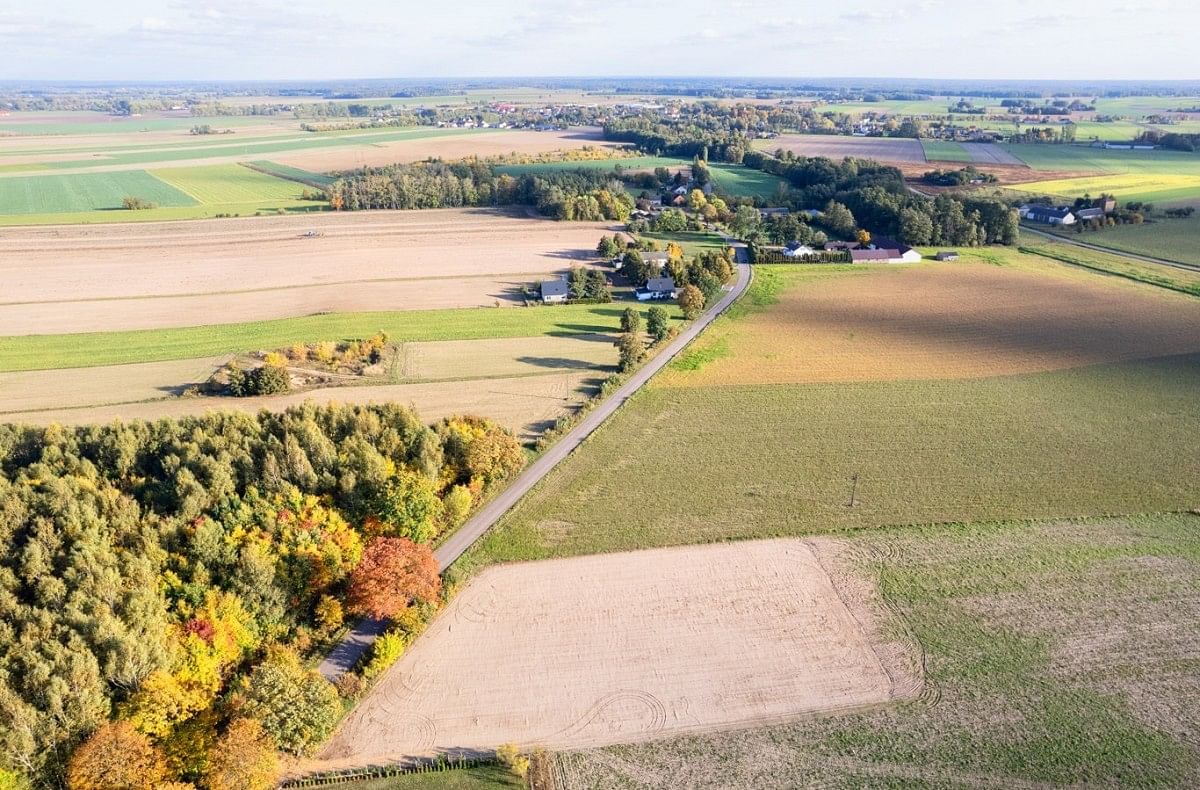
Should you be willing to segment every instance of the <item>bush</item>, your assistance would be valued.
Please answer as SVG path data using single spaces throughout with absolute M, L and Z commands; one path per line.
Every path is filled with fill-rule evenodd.
M 499 762 L 514 775 L 519 778 L 524 779 L 528 773 L 530 764 L 529 758 L 521 754 L 517 746 L 511 743 L 505 743 L 496 748 L 496 756 Z
M 157 204 L 135 196 L 127 196 L 122 199 L 122 207 L 127 210 L 145 210 L 157 208 Z
M 232 363 L 228 369 L 228 393 L 236 397 L 245 397 L 274 394 L 289 391 L 291 385 L 289 373 L 284 367 L 268 364 L 246 371 Z
M 369 680 L 375 678 L 397 661 L 403 654 L 407 646 L 407 642 L 403 634 L 393 630 L 389 630 L 379 636 L 372 645 L 371 658 L 361 671 L 362 679 Z

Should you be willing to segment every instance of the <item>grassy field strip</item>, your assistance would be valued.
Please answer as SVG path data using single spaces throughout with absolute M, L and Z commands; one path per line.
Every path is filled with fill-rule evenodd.
M 496 172 L 517 176 L 533 173 L 556 171 L 595 170 L 611 170 L 618 166 L 625 170 L 651 170 L 657 167 L 677 168 L 690 165 L 690 160 L 673 157 L 646 156 L 607 159 L 547 162 L 497 166 Z
M 149 170 L 148 172 L 155 177 L 190 195 L 200 203 L 205 205 L 275 201 L 299 201 L 303 186 L 295 182 L 273 176 L 236 164 Z
M 1165 274 L 1158 274 L 1153 268 L 1154 264 L 1136 262 L 1082 248 L 1050 243 L 1046 245 L 1023 245 L 1018 249 L 1024 253 L 1036 255 L 1102 273 L 1109 274 L 1195 296 L 1200 296 L 1200 278 L 1187 278 L 1186 272 L 1171 269 Z
M 105 211 L 115 210 L 113 214 L 134 212 L 120 211 L 124 196 L 136 196 L 165 207 L 181 208 L 195 206 L 200 202 L 186 192 L 142 170 L 105 173 L 70 175 L 48 175 L 6 178 L 0 179 L 0 214 L 21 216 L 60 212 Z
M 561 307 L 517 308 L 471 308 L 425 311 L 328 314 L 267 321 L 170 329 L 52 335 L 36 335 L 0 338 L 0 371 L 9 371 L 83 367 L 194 358 L 254 350 L 280 348 L 299 342 L 362 338 L 382 329 L 396 342 L 475 339 L 543 335 L 603 334 L 616 331 L 624 305 L 570 305 Z
M 927 160 L 932 161 L 942 161 L 970 163 L 972 159 L 970 153 L 958 143 L 949 141 L 942 141 L 923 139 L 921 141 Z
M 1163 219 L 1136 225 L 1122 225 L 1080 235 L 1072 231 L 1059 232 L 1047 227 L 1045 232 L 1050 232 L 1068 239 L 1111 249 L 1116 253 L 1122 252 L 1147 256 L 1194 266 L 1200 266 L 1200 218 L 1193 217 L 1186 219 Z
M 158 131 L 187 130 L 196 125 L 207 123 L 215 127 L 251 126 L 264 124 L 267 119 L 256 116 L 185 117 L 177 118 L 122 118 L 95 112 L 95 122 L 14 123 L 0 122 L 0 132 L 16 137 L 33 137 L 94 134 L 119 134 L 144 131 Z M 22 112 L 21 116 L 36 116 L 38 112 Z M 46 112 L 45 115 L 58 116 L 59 112 Z
M 1200 197 L 1200 174 L 1143 173 L 1139 172 L 1033 182 L 1010 185 L 1010 189 L 1039 195 L 1044 194 L 1073 198 L 1105 192 L 1116 193 L 1121 201 L 1132 200 L 1158 202 L 1187 200 Z

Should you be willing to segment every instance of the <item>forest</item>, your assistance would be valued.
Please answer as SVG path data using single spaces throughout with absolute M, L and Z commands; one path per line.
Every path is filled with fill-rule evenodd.
M 521 205 L 533 206 L 545 216 L 563 220 L 626 220 L 633 207 L 633 200 L 611 174 L 586 170 L 517 175 L 497 174 L 490 164 L 475 159 L 455 163 L 427 162 L 366 169 L 343 175 L 326 189 L 333 210 L 412 209 Z
M 319 406 L 309 403 L 278 414 L 213 413 L 202 417 L 81 427 L 0 425 L 0 787 L 193 787 L 211 790 L 272 788 L 278 768 L 277 751 L 302 755 L 327 736 L 342 714 L 343 702 L 399 655 L 441 603 L 441 581 L 430 547 L 438 536 L 458 526 L 481 499 L 524 466 L 525 452 L 510 432 L 478 417 L 448 418 L 431 429 L 404 406 Z M 336 688 L 308 667 L 341 633 L 345 618 L 387 615 L 395 624 L 362 669 Z

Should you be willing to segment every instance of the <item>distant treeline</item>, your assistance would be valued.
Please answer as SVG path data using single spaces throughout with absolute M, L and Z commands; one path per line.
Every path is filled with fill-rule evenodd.
M 1153 130 L 1149 130 L 1141 134 L 1137 141 L 1159 145 L 1166 149 L 1190 152 L 1200 150 L 1200 134 L 1187 133 L 1164 132 Z
M 485 162 L 472 161 L 455 163 L 427 162 L 366 169 L 343 175 L 325 190 L 334 210 L 411 209 L 520 205 L 534 206 L 544 216 L 567 220 L 626 220 L 634 204 L 633 199 L 610 174 L 586 170 L 538 173 L 515 176 L 497 172 Z
M 723 107 L 709 102 L 678 107 L 678 117 L 669 120 L 657 115 L 644 114 L 611 119 L 604 125 L 604 136 L 607 140 L 632 143 L 648 153 L 667 156 L 698 157 L 706 161 L 739 163 L 750 148 L 750 139 L 764 133 L 807 128 L 815 124 L 817 116 L 810 110 L 782 107 L 764 107 L 749 105 Z

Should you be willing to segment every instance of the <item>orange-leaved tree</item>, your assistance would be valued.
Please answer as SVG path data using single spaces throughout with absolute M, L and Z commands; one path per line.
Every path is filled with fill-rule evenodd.
M 280 761 L 273 742 L 256 719 L 249 718 L 234 719 L 217 743 L 212 753 L 204 784 L 210 790 L 269 790 L 274 787 L 279 777 Z
M 68 767 L 67 784 L 70 790 L 153 790 L 166 782 L 168 778 L 167 762 L 162 752 L 143 734 L 135 729 L 129 722 L 119 721 L 103 725 L 75 750 Z
M 440 591 L 441 582 L 438 572 L 437 562 L 428 546 L 416 543 L 406 538 L 378 537 L 368 544 L 359 563 L 352 572 L 348 600 L 349 609 L 354 613 L 378 618 L 395 616 L 413 601 L 425 602 L 434 600 Z

